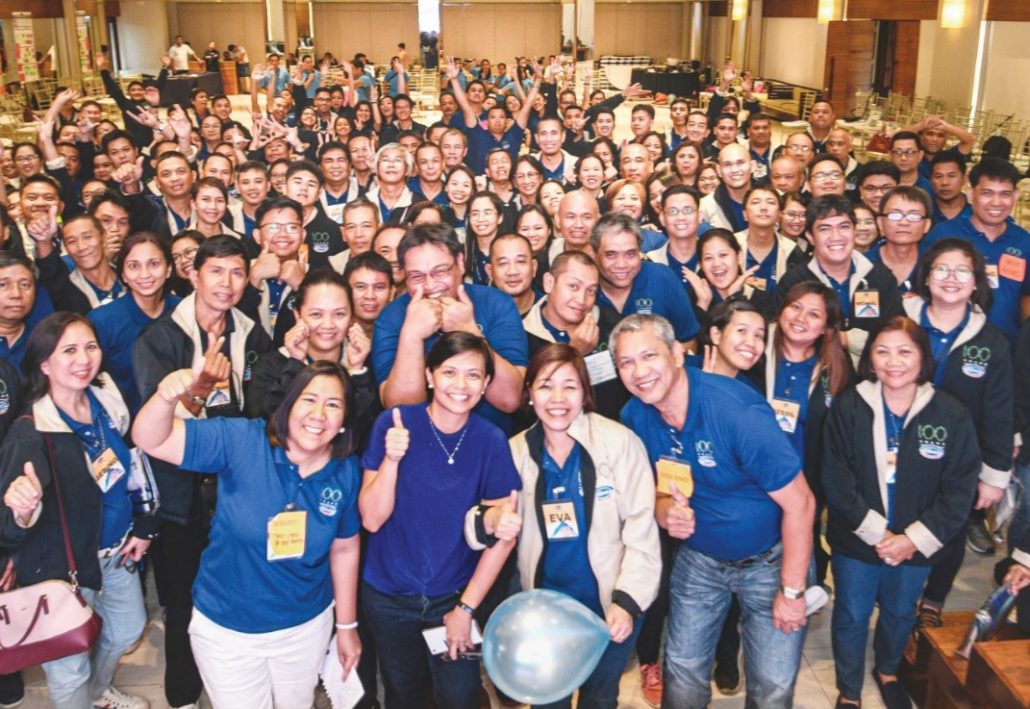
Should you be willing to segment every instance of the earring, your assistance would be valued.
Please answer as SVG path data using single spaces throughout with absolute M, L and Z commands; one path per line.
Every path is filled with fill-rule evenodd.
M 433 389 L 433 385 L 432 382 L 428 382 L 427 385 L 427 386 L 429 389 Z
M 341 434 L 345 432 L 346 431 L 346 427 L 344 426 L 340 428 L 339 433 Z
M 534 404 L 533 400 L 529 400 L 528 403 L 529 406 L 534 406 Z

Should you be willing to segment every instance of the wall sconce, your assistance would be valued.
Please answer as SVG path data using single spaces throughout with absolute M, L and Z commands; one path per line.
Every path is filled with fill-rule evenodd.
M 942 0 L 941 5 L 940 24 L 941 28 L 950 29 L 958 29 L 964 27 L 965 21 L 965 4 L 964 0 Z
M 732 21 L 741 21 L 746 20 L 748 8 L 748 0 L 732 0 L 732 6 L 731 17 Z
M 818 24 L 826 24 L 832 21 L 837 21 L 842 19 L 842 4 L 841 0 L 818 0 L 817 17 Z

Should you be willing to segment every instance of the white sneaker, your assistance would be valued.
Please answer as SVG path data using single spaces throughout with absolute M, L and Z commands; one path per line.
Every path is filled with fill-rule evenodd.
M 93 700 L 93 707 L 100 709 L 149 709 L 149 702 L 145 699 L 124 693 L 112 686 L 105 690 L 99 699 Z
M 817 584 L 807 588 L 804 595 L 806 603 L 806 616 L 810 616 L 821 611 L 829 600 L 829 595 L 823 586 Z

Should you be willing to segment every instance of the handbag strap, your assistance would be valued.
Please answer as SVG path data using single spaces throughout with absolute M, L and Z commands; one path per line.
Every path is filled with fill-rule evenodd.
M 51 471 L 51 477 L 54 483 L 65 551 L 69 569 L 69 578 L 74 590 L 78 590 L 77 571 L 66 516 L 56 465 L 52 439 L 49 434 L 43 433 L 44 439 L 46 444 L 48 459 Z

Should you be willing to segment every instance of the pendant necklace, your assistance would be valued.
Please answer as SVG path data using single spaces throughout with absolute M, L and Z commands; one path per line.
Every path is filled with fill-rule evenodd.
M 427 410 L 427 416 L 430 426 L 435 438 L 447 457 L 447 462 L 450 466 L 454 464 L 454 459 L 467 433 L 469 427 L 467 422 L 457 443 L 452 451 L 448 451 L 441 438 Z

